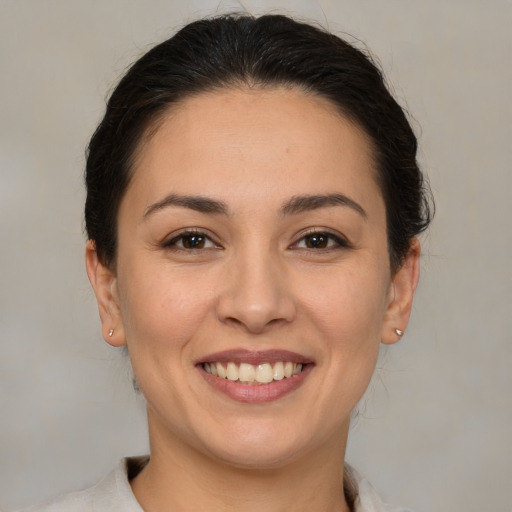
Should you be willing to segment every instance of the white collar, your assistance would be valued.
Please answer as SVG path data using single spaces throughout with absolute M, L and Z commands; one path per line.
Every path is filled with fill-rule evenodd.
M 133 494 L 129 481 L 144 467 L 148 460 L 148 456 L 143 457 L 131 457 L 122 459 L 113 471 L 95 486 L 85 491 L 71 495 L 67 499 L 73 497 L 83 503 L 93 505 L 92 510 L 103 510 L 113 512 L 144 512 Z M 346 496 L 353 504 L 353 512 L 412 512 L 405 509 L 384 504 L 372 485 L 354 469 L 346 463 L 345 468 L 344 487 Z

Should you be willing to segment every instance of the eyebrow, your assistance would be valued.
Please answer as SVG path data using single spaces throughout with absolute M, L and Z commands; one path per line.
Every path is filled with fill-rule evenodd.
M 193 196 L 170 194 L 161 200 L 148 206 L 143 214 L 143 218 L 145 219 L 152 214 L 165 208 L 174 206 L 186 208 L 202 213 L 211 214 L 222 214 L 226 215 L 229 212 L 227 206 L 224 202 L 200 196 Z
M 335 193 L 337 194 L 315 195 L 307 195 L 295 196 L 285 203 L 282 208 L 281 211 L 283 215 L 291 215 L 313 210 L 326 207 L 335 206 L 345 206 L 354 210 L 364 218 L 367 219 L 367 214 L 363 207 L 357 202 L 342 194 Z
M 367 214 L 363 207 L 357 202 L 342 194 L 335 194 L 294 196 L 282 206 L 281 211 L 282 215 L 292 215 L 326 207 L 335 206 L 345 206 L 350 208 L 360 214 L 363 218 L 367 219 Z M 228 208 L 225 202 L 201 196 L 190 196 L 186 195 L 170 194 L 161 200 L 147 207 L 143 215 L 144 219 L 156 212 L 169 207 L 180 207 L 187 208 L 202 213 L 209 214 L 228 215 Z

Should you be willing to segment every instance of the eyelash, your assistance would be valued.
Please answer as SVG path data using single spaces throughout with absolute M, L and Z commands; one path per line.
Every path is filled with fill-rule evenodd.
M 291 248 L 310 251 L 327 251 L 343 249 L 348 249 L 352 247 L 350 243 L 343 237 L 325 230 L 315 229 L 311 229 L 305 233 L 301 234 L 301 236 L 296 242 L 292 244 Z M 308 243 L 305 241 L 314 237 L 324 239 L 327 243 L 327 247 L 299 247 L 300 242 Z
M 350 243 L 344 238 L 328 231 L 324 231 L 317 229 L 311 229 L 305 233 L 301 234 L 300 238 L 289 247 L 295 249 L 311 251 L 328 251 L 340 249 L 348 249 L 352 247 Z M 211 249 L 220 247 L 214 240 L 203 231 L 194 229 L 190 229 L 178 234 L 162 244 L 162 247 L 179 251 L 198 251 Z M 185 239 L 194 244 L 193 237 L 200 239 L 195 241 L 199 244 L 211 244 L 211 247 L 185 247 Z M 316 237 L 319 244 L 326 243 L 326 247 L 308 247 L 307 242 Z M 300 247 L 301 242 L 305 242 L 306 246 Z
M 220 246 L 212 240 L 212 238 L 202 231 L 193 229 L 190 229 L 180 233 L 169 240 L 165 241 L 161 246 L 168 249 L 173 249 L 179 251 L 193 251 L 206 250 L 216 248 L 220 248 Z M 185 240 L 189 239 L 189 243 L 193 237 L 201 238 L 204 243 L 210 243 L 212 247 L 186 247 L 184 244 Z M 181 241 L 181 246 L 179 245 Z

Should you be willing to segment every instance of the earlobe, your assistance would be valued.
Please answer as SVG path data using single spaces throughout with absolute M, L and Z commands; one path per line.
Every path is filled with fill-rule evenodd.
M 126 344 L 117 290 L 117 279 L 115 273 L 101 262 L 98 257 L 95 246 L 94 241 L 88 240 L 86 247 L 86 268 L 88 276 L 96 297 L 101 322 L 103 336 L 106 342 L 114 346 L 122 346 Z
M 405 332 L 409 319 L 411 313 L 414 295 L 419 279 L 419 264 L 421 249 L 419 241 L 415 238 L 412 242 L 408 253 L 402 265 L 393 276 L 391 286 L 391 294 L 389 303 L 385 314 L 381 336 L 382 343 L 387 344 L 392 344 L 398 342 Z

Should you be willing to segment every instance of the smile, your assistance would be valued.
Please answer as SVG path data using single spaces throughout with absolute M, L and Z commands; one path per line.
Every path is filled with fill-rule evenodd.
M 247 363 L 242 363 L 238 364 L 230 361 L 226 363 L 216 362 L 203 363 L 203 369 L 210 374 L 224 379 L 249 385 L 267 384 L 275 381 L 279 381 L 289 378 L 302 372 L 303 368 L 303 363 L 294 363 L 290 361 L 278 361 L 274 363 L 264 363 L 255 365 Z
M 196 366 L 206 383 L 218 392 L 236 401 L 246 403 L 261 403 L 277 400 L 290 394 L 300 387 L 308 377 L 315 366 L 315 362 L 307 356 L 285 350 L 275 350 L 253 351 L 242 349 L 235 349 L 211 354 L 196 362 Z

